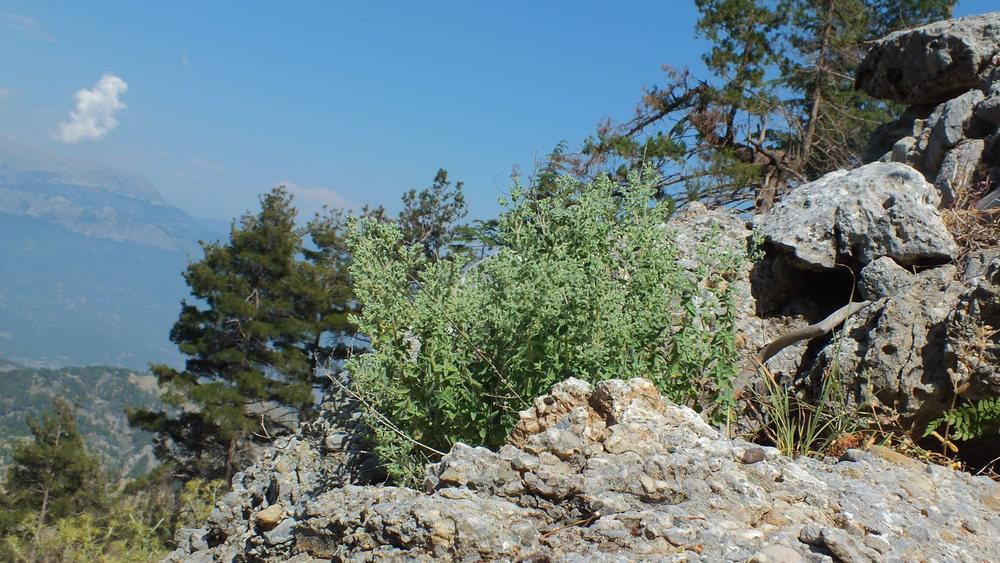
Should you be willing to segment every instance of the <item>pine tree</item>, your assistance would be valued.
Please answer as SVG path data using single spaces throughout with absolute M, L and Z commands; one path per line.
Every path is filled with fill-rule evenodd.
M 415 188 L 403 194 L 403 208 L 398 217 L 398 222 L 406 243 L 423 245 L 426 257 L 433 261 L 443 257 L 456 234 L 456 223 L 468 214 L 463 192 L 464 182 L 457 182 L 453 186 L 445 169 L 439 169 L 431 186 L 418 192 Z
M 188 358 L 184 371 L 154 364 L 167 409 L 158 411 L 136 410 L 129 412 L 131 423 L 156 434 L 157 456 L 173 468 L 175 478 L 228 479 L 250 461 L 252 443 L 309 416 L 320 366 L 361 352 L 350 316 L 358 312 L 348 270 L 351 258 L 345 235 L 350 215 L 342 210 L 325 210 L 301 229 L 296 227 L 296 213 L 289 193 L 279 186 L 261 199 L 261 212 L 245 215 L 232 226 L 229 243 L 203 243 L 204 258 L 189 265 L 184 275 L 196 303 L 183 302 L 180 316 L 171 332 L 171 339 Z M 460 181 L 453 186 L 444 169 L 439 171 L 429 189 L 406 192 L 398 222 L 411 241 L 422 246 L 430 260 L 446 255 L 457 234 L 455 222 L 467 213 Z M 381 207 L 363 209 L 362 215 L 387 222 L 388 218 Z
M 623 179 L 627 171 L 647 162 L 659 168 L 664 178 L 660 186 L 663 195 L 680 200 L 691 199 L 721 205 L 767 210 L 784 192 L 834 169 L 859 164 L 866 139 L 875 126 L 892 119 L 894 108 L 853 91 L 853 75 L 870 42 L 893 30 L 950 16 L 953 0 L 695 0 L 701 13 L 696 31 L 713 44 L 703 60 L 710 75 L 699 78 L 686 71 L 668 69 L 668 84 L 646 90 L 633 119 L 618 125 L 608 121 L 599 126 L 596 134 L 585 142 L 574 169 L 585 177 L 608 172 Z
M 99 458 L 88 451 L 76 425 L 76 408 L 65 399 L 55 398 L 49 411 L 36 418 L 29 417 L 26 421 L 33 437 L 14 447 L 12 464 L 8 469 L 0 498 L 0 561 L 158 561 L 166 554 L 166 528 L 161 526 L 168 517 L 134 492 L 116 491 Z
M 58 519 L 77 514 L 85 510 L 99 510 L 105 500 L 106 478 L 99 458 L 87 452 L 84 442 L 77 429 L 75 407 L 64 399 L 55 398 L 50 412 L 43 413 L 40 418 L 27 418 L 27 423 L 31 433 L 31 440 L 22 442 L 15 447 L 4 485 L 5 493 L 0 501 L 0 536 L 21 534 L 20 526 L 28 517 L 34 515 L 33 526 L 39 529 Z
M 351 257 L 347 244 L 347 230 L 351 214 L 339 209 L 326 209 L 307 224 L 305 231 L 310 243 L 302 251 L 302 258 L 296 265 L 295 278 L 291 286 L 294 309 L 293 317 L 299 326 L 294 339 L 281 344 L 286 350 L 298 354 L 300 377 L 307 379 L 330 362 L 339 362 L 363 351 L 356 342 L 357 330 L 350 318 L 358 309 L 348 271 Z M 379 208 L 373 211 L 364 210 L 363 215 L 382 216 L 385 212 Z
M 261 211 L 256 214 L 246 214 L 232 226 L 228 244 L 203 243 L 204 258 L 189 265 L 184 276 L 197 303 L 183 302 L 179 319 L 171 331 L 171 339 L 188 358 L 183 372 L 164 365 L 151 366 L 159 381 L 168 410 L 130 412 L 132 423 L 157 434 L 157 456 L 173 465 L 178 476 L 228 479 L 247 463 L 255 431 L 266 436 L 287 422 L 288 415 L 306 411 L 313 403 L 310 366 L 303 359 L 301 347 L 293 346 L 303 335 L 302 313 L 297 307 L 294 297 L 302 292 L 292 286 L 299 277 L 297 259 L 302 249 L 302 239 L 295 227 L 296 213 L 287 190 L 276 188 L 261 198 Z

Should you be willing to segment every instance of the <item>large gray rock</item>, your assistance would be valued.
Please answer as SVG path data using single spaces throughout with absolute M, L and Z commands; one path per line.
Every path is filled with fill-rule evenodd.
M 967 128 L 972 120 L 975 106 L 985 98 L 984 94 L 979 90 L 972 90 L 938 106 L 926 121 L 930 133 L 925 137 L 926 141 L 918 143 L 918 150 L 922 152 L 923 156 L 920 168 L 923 172 L 933 178 L 938 171 L 947 151 L 959 144 L 965 137 Z
M 985 148 L 985 142 L 980 139 L 970 139 L 962 142 L 948 152 L 939 169 L 935 183 L 941 194 L 942 206 L 946 207 L 955 203 L 958 196 L 971 191 L 976 181 L 985 175 L 985 170 L 981 158 Z
M 904 266 L 940 263 L 950 260 L 957 250 L 955 243 L 943 222 L 938 209 L 940 197 L 937 189 L 926 181 L 918 171 L 904 164 L 876 162 L 850 171 L 836 171 L 793 190 L 768 213 L 754 218 L 754 224 L 776 249 L 787 256 L 801 269 L 828 270 L 839 264 L 861 266 L 886 255 Z
M 336 488 L 320 494 L 298 511 L 293 553 L 334 560 L 499 560 L 616 561 L 646 560 L 693 561 L 791 561 L 998 560 L 1000 547 L 990 531 L 1000 529 L 1000 486 L 991 480 L 928 465 L 884 449 L 850 450 L 841 462 L 785 458 L 773 449 L 725 438 L 689 409 L 669 403 L 646 380 L 606 381 L 594 387 L 570 378 L 524 412 L 509 444 L 496 452 L 457 444 L 439 464 L 430 466 L 425 492 L 385 486 Z
M 989 125 L 996 126 L 1000 125 L 1000 95 L 995 95 L 979 103 L 975 110 L 975 117 Z
M 971 287 L 979 285 L 988 273 L 992 263 L 1000 259 L 1000 247 L 987 248 L 989 249 L 974 250 L 969 252 L 964 256 L 961 266 L 963 283 Z
M 924 128 L 930 110 L 924 113 L 908 107 L 898 118 L 890 122 L 882 124 L 875 128 L 868 140 L 867 146 L 863 158 L 865 163 L 881 160 L 913 164 L 903 158 L 907 153 L 912 152 L 913 148 L 907 149 L 907 146 L 914 145 Z M 903 141 L 899 148 L 895 146 Z
M 985 95 L 979 90 L 971 90 L 938 106 L 928 119 L 927 123 L 932 129 L 932 137 L 939 139 L 942 145 L 949 148 L 954 146 L 965 138 L 965 133 L 977 105 L 985 99 Z
M 859 67 L 856 78 L 856 87 L 877 98 L 908 104 L 939 104 L 974 88 L 982 87 L 1000 62 L 1000 13 L 993 13 L 939 22 L 912 29 L 893 33 L 875 43 Z
M 915 282 L 916 276 L 900 266 L 892 258 L 883 257 L 871 262 L 862 269 L 858 278 L 858 290 L 863 299 L 872 301 L 892 296 L 901 292 Z
M 957 269 L 952 265 L 931 269 L 914 276 L 907 276 L 879 260 L 862 270 L 862 288 L 877 300 L 848 319 L 843 328 L 820 353 L 811 372 L 810 382 L 817 387 L 833 374 L 847 393 L 846 397 L 852 406 L 870 413 L 872 404 L 885 414 L 898 415 L 903 425 L 915 425 L 914 430 L 919 436 L 923 424 L 937 417 L 950 406 L 954 388 L 947 374 L 945 325 L 966 287 L 956 280 Z
M 982 158 L 984 162 L 989 165 L 1000 165 L 1000 127 L 998 127 L 997 131 L 986 139 L 986 147 L 983 153 Z

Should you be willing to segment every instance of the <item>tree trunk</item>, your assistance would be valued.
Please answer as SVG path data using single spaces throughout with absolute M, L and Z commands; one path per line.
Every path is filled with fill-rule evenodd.
M 49 487 L 45 487 L 42 492 L 41 506 L 39 510 L 38 531 L 34 540 L 28 556 L 28 561 L 35 561 L 36 557 L 38 542 L 38 535 L 40 534 L 46 523 L 50 491 Z
M 755 202 L 755 213 L 761 214 L 769 211 L 773 206 L 777 198 L 777 190 L 776 181 L 774 177 L 775 171 L 773 170 L 766 174 Z
M 829 0 L 824 16 L 824 26 L 820 42 L 819 51 L 816 62 L 815 82 L 812 89 L 809 119 L 803 139 L 801 153 L 795 168 L 800 172 L 806 168 L 811 154 L 819 113 L 819 109 L 822 102 L 822 75 L 828 71 L 828 60 L 830 56 L 830 44 L 832 40 L 833 22 L 836 0 Z
M 50 489 L 47 487 L 43 489 L 41 506 L 39 512 L 39 526 L 41 527 L 45 525 L 47 518 L 48 503 L 50 494 Z
M 225 466 L 225 477 L 227 484 L 231 484 L 232 477 L 234 472 L 233 469 L 235 461 L 235 455 L 237 438 L 233 436 L 229 441 Z

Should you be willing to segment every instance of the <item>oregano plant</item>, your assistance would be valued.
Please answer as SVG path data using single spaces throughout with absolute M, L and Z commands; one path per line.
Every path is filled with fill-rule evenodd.
M 362 219 L 355 224 L 350 242 L 353 259 L 351 271 L 362 312 L 356 318 L 360 331 L 371 338 L 372 352 L 352 359 L 346 364 L 358 393 L 367 406 L 379 456 L 396 482 L 415 484 L 422 478 L 424 465 L 456 442 L 493 447 L 501 446 L 521 410 L 556 383 L 572 376 L 593 382 L 613 378 L 646 377 L 675 402 L 696 406 L 715 403 L 725 413 L 731 400 L 730 381 L 736 373 L 737 352 L 734 342 L 734 278 L 747 256 L 721 250 L 709 235 L 693 260 L 681 260 L 668 220 L 673 208 L 654 198 L 658 178 L 648 170 L 631 174 L 624 185 L 603 178 L 586 185 L 570 177 L 558 178 L 542 198 L 515 184 L 497 222 L 497 246 L 487 258 L 473 263 L 462 252 L 431 263 L 419 247 L 406 245 L 399 228 L 390 223 Z

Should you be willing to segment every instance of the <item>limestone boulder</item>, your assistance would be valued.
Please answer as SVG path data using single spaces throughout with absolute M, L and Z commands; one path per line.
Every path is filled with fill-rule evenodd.
M 918 142 L 918 150 L 923 154 L 920 169 L 931 177 L 938 172 L 946 153 L 965 139 L 967 131 L 970 127 L 976 105 L 984 99 L 984 94 L 979 90 L 972 90 L 939 105 L 929 117 L 926 124 L 930 132 Z
M 874 44 L 860 65 L 856 77 L 856 87 L 877 98 L 908 104 L 939 104 L 988 83 L 993 72 L 1000 64 L 1000 12 L 986 14 L 938 22 L 908 30 L 892 33 Z
M 975 117 L 988 125 L 996 126 L 1000 125 L 1000 95 L 994 95 L 978 104 L 975 110 Z
M 982 160 L 982 156 L 985 149 L 985 142 L 980 139 L 970 139 L 961 142 L 946 154 L 940 167 L 934 184 L 940 190 L 942 206 L 946 207 L 955 203 L 957 197 L 972 190 L 976 181 L 984 176 L 986 171 Z
M 218 502 L 203 528 L 180 530 L 175 539 L 178 547 L 165 561 L 205 561 L 286 560 L 291 551 L 295 531 L 298 525 L 296 514 L 306 502 L 324 490 L 345 485 L 378 482 L 386 479 L 370 446 L 370 433 L 363 421 L 358 403 L 348 391 L 350 380 L 343 373 L 336 377 L 343 387 L 335 385 L 325 394 L 316 418 L 302 427 L 295 435 L 276 438 L 271 446 L 265 449 L 254 464 L 234 476 L 231 490 Z
M 903 291 L 915 282 L 916 276 L 899 265 L 890 257 L 882 257 L 871 262 L 862 269 L 858 278 L 858 288 L 860 295 L 863 299 L 873 301 L 893 296 Z
M 829 270 L 840 264 L 859 268 L 883 256 L 890 257 L 902 266 L 937 264 L 950 260 L 957 248 L 939 213 L 940 194 L 917 170 L 903 164 L 875 162 L 850 171 L 837 171 L 794 189 L 768 213 L 754 218 L 754 224 L 776 251 L 785 255 L 800 269 Z
M 929 465 L 875 446 L 869 451 L 849 450 L 841 460 L 789 459 L 770 448 L 724 437 L 689 409 L 672 404 L 643 379 L 605 381 L 595 386 L 570 378 L 522 414 L 518 440 L 495 451 L 458 444 L 437 464 L 429 466 L 425 491 L 383 486 L 337 488 L 325 492 L 303 506 L 295 533 L 295 556 L 339 560 L 369 560 L 722 561 L 829 561 L 831 556 L 843 561 L 920 560 L 997 560 L 1000 548 L 990 532 L 1000 527 L 1000 485 L 989 480 Z
M 937 417 L 949 407 L 953 394 L 953 386 L 948 376 L 945 352 L 946 342 L 946 323 L 966 288 L 957 278 L 957 267 L 950 265 L 932 269 L 913 275 L 891 266 L 883 259 L 872 263 L 862 271 L 861 285 L 874 301 L 850 318 L 819 354 L 809 376 L 814 391 L 832 375 L 844 387 L 846 397 L 853 406 L 870 413 L 874 404 L 876 411 L 899 416 L 905 425 L 913 425 L 918 436 L 923 424 Z

